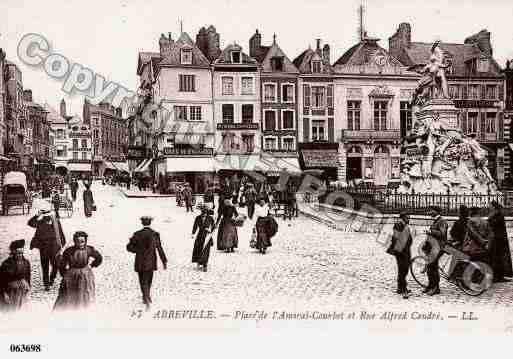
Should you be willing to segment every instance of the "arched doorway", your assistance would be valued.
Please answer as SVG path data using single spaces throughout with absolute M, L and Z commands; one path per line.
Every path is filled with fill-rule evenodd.
M 64 177 L 67 175 L 68 171 L 66 167 L 64 166 L 59 166 L 57 167 L 56 168 L 56 173 L 61 176 Z
M 387 185 L 388 181 L 390 177 L 391 169 L 390 153 L 387 147 L 382 145 L 380 145 L 375 148 L 374 155 L 374 179 L 375 185 L 381 185 L 379 186 Z
M 347 152 L 346 161 L 346 180 L 349 181 L 356 179 L 362 179 L 362 149 L 358 146 L 351 146 Z

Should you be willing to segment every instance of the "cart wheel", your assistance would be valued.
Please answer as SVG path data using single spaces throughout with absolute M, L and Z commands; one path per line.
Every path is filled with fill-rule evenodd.
M 470 277 L 465 280 L 462 278 L 458 278 L 457 284 L 460 289 L 466 294 L 472 296 L 478 296 L 485 292 L 491 286 L 492 280 L 492 276 L 487 276 L 487 273 L 475 263 L 471 261 L 463 261 L 466 263 L 466 267 L 465 272 L 469 272 Z M 462 276 L 465 277 L 465 274 Z
M 412 276 L 417 283 L 423 288 L 427 288 L 428 284 L 427 271 L 426 273 L 427 267 L 428 262 L 425 256 L 416 256 L 411 260 L 410 265 L 410 271 Z

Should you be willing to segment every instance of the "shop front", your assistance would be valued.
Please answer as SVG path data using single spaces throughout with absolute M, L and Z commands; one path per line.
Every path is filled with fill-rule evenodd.
M 323 171 L 321 179 L 329 181 L 336 181 L 338 177 L 338 169 L 339 165 L 338 158 L 338 143 L 317 143 L 299 143 L 299 149 L 300 155 L 298 160 L 302 170 L 319 170 Z
M 92 170 L 91 162 L 89 161 L 85 161 L 81 162 L 78 160 L 79 161 L 72 162 L 68 162 L 67 169 L 69 174 L 72 176 L 80 178 L 87 178 L 91 176 Z

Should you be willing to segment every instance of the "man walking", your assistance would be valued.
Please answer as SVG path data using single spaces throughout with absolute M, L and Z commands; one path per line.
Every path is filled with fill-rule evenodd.
M 427 266 L 428 286 L 423 292 L 431 296 L 433 295 L 440 294 L 439 284 L 440 280 L 439 268 L 439 259 L 443 253 L 442 251 L 447 241 L 448 222 L 441 216 L 441 208 L 437 207 L 431 207 L 430 214 L 433 219 L 433 222 L 426 234 L 431 237 L 434 241 L 425 243 L 422 249 L 429 258 L 429 263 Z
M 78 182 L 75 178 L 73 178 L 70 183 L 70 188 L 73 202 L 77 201 L 76 200 L 78 188 L 79 187 Z
M 153 218 L 148 216 L 141 217 L 142 229 L 134 233 L 127 246 L 127 250 L 132 253 L 135 253 L 135 270 L 138 274 L 139 282 L 142 293 L 143 301 L 148 311 L 152 302 L 150 293 L 153 277 L 153 272 L 157 270 L 157 252 L 163 264 L 163 269 L 167 270 L 167 258 L 161 244 L 159 233 L 150 228 L 151 222 Z
M 52 215 L 49 211 L 45 211 L 41 210 L 28 221 L 28 225 L 33 228 L 37 228 L 35 234 L 30 244 L 30 249 L 38 248 L 40 252 L 40 258 L 42 270 L 43 282 L 46 291 L 48 291 L 53 284 L 57 274 L 59 264 L 58 261 L 58 254 L 65 245 L 65 238 L 60 221 L 57 217 Z M 49 273 L 50 269 L 51 265 L 51 273 Z
M 244 193 L 244 197 L 247 208 L 247 211 L 249 219 L 252 220 L 255 212 L 255 205 L 257 197 L 257 193 L 254 187 L 253 183 L 247 183 L 247 188 Z
M 192 203 L 192 198 L 193 194 L 192 193 L 192 189 L 189 183 L 186 183 L 184 190 L 184 195 L 183 193 L 186 208 L 186 212 L 193 212 Z

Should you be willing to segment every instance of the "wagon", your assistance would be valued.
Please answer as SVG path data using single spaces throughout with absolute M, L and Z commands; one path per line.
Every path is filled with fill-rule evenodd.
M 32 206 L 32 196 L 27 187 L 26 175 L 22 172 L 7 172 L 4 177 L 2 191 L 2 215 L 8 215 L 9 209 L 13 207 L 18 207 L 22 209 L 22 214 L 28 214 Z

